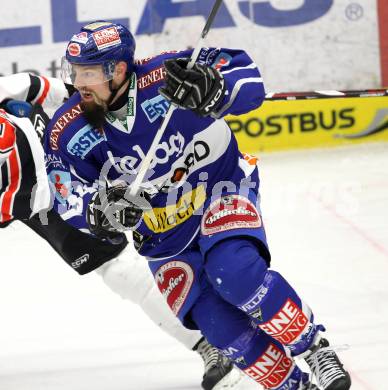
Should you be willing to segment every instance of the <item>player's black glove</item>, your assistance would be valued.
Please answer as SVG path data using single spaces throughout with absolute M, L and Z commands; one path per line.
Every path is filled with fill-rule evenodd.
M 191 70 L 186 69 L 189 61 L 186 57 L 178 59 L 170 59 L 165 61 L 164 64 L 166 70 L 165 85 L 164 87 L 159 88 L 159 93 L 174 104 L 180 108 L 192 110 L 201 116 L 207 116 L 214 112 L 221 102 L 225 94 L 226 89 L 224 77 L 217 70 L 202 64 L 196 63 Z
M 97 192 L 88 204 L 87 213 L 87 219 L 90 231 L 97 236 L 101 238 L 115 238 L 117 234 L 129 230 L 137 225 L 141 219 L 143 214 L 143 210 L 150 208 L 147 193 L 142 193 L 130 201 L 126 195 L 127 188 L 122 186 L 114 186 L 102 192 Z

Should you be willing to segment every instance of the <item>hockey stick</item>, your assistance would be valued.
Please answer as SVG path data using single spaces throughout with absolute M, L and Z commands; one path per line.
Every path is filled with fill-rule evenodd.
M 338 91 L 334 90 L 324 91 L 311 91 L 307 92 L 285 93 L 268 93 L 265 98 L 266 101 L 297 100 L 327 99 L 340 98 L 353 98 L 358 97 L 362 98 L 369 97 L 377 97 L 388 96 L 388 89 L 376 89 L 374 90 L 358 90 Z
M 171 104 L 165 116 L 161 126 L 158 130 L 147 154 L 144 159 L 142 163 L 139 171 L 135 179 L 130 188 L 129 197 L 135 197 L 139 190 L 140 186 L 151 163 L 155 153 L 157 147 L 165 131 L 175 109 L 175 107 Z M 205 39 L 208 33 L 220 7 L 222 3 L 222 0 L 215 0 L 213 7 L 204 27 L 202 31 L 201 36 L 190 58 L 190 61 L 187 67 L 189 70 L 193 67 L 196 61 L 202 47 Z

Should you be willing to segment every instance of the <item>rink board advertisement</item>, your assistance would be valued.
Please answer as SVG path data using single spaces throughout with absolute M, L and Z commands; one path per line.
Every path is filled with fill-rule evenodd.
M 227 120 L 238 141 L 240 150 L 249 153 L 261 151 L 274 151 L 292 149 L 336 146 L 359 143 L 382 141 L 388 141 L 388 96 L 382 97 L 344 98 L 304 100 L 292 101 L 266 101 L 262 107 L 247 114 L 239 116 L 229 116 Z
M 247 50 L 262 71 L 267 90 L 276 91 L 287 91 L 325 89 L 355 89 L 378 88 L 382 83 L 382 71 L 386 69 L 387 37 L 385 19 L 387 0 L 224 0 L 206 41 L 207 46 L 238 48 Z M 10 74 L 22 71 L 29 71 L 59 78 L 60 60 L 65 51 L 66 43 L 82 26 L 93 20 L 102 19 L 118 21 L 129 27 L 137 39 L 137 58 L 148 57 L 167 50 L 179 50 L 195 46 L 214 0 L 111 0 L 108 8 L 106 0 L 34 0 L 3 0 L 0 27 L 0 74 Z

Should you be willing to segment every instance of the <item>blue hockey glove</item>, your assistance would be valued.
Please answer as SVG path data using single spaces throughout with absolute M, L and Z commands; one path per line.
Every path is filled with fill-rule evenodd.
M 225 82 L 222 75 L 217 70 L 207 66 L 196 63 L 191 70 L 186 69 L 189 59 L 185 58 L 166 60 L 164 63 L 166 71 L 165 86 L 158 89 L 159 93 L 174 104 L 180 108 L 192 110 L 201 116 L 207 116 L 213 114 L 221 102 L 225 94 L 226 89 Z

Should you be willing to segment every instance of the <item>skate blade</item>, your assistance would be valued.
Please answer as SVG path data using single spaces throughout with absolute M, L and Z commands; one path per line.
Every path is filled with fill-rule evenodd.
M 212 390 L 217 390 L 230 389 L 238 385 L 238 384 L 242 379 L 244 375 L 238 368 L 234 367 L 229 374 L 228 374 L 220 381 L 214 386 Z

